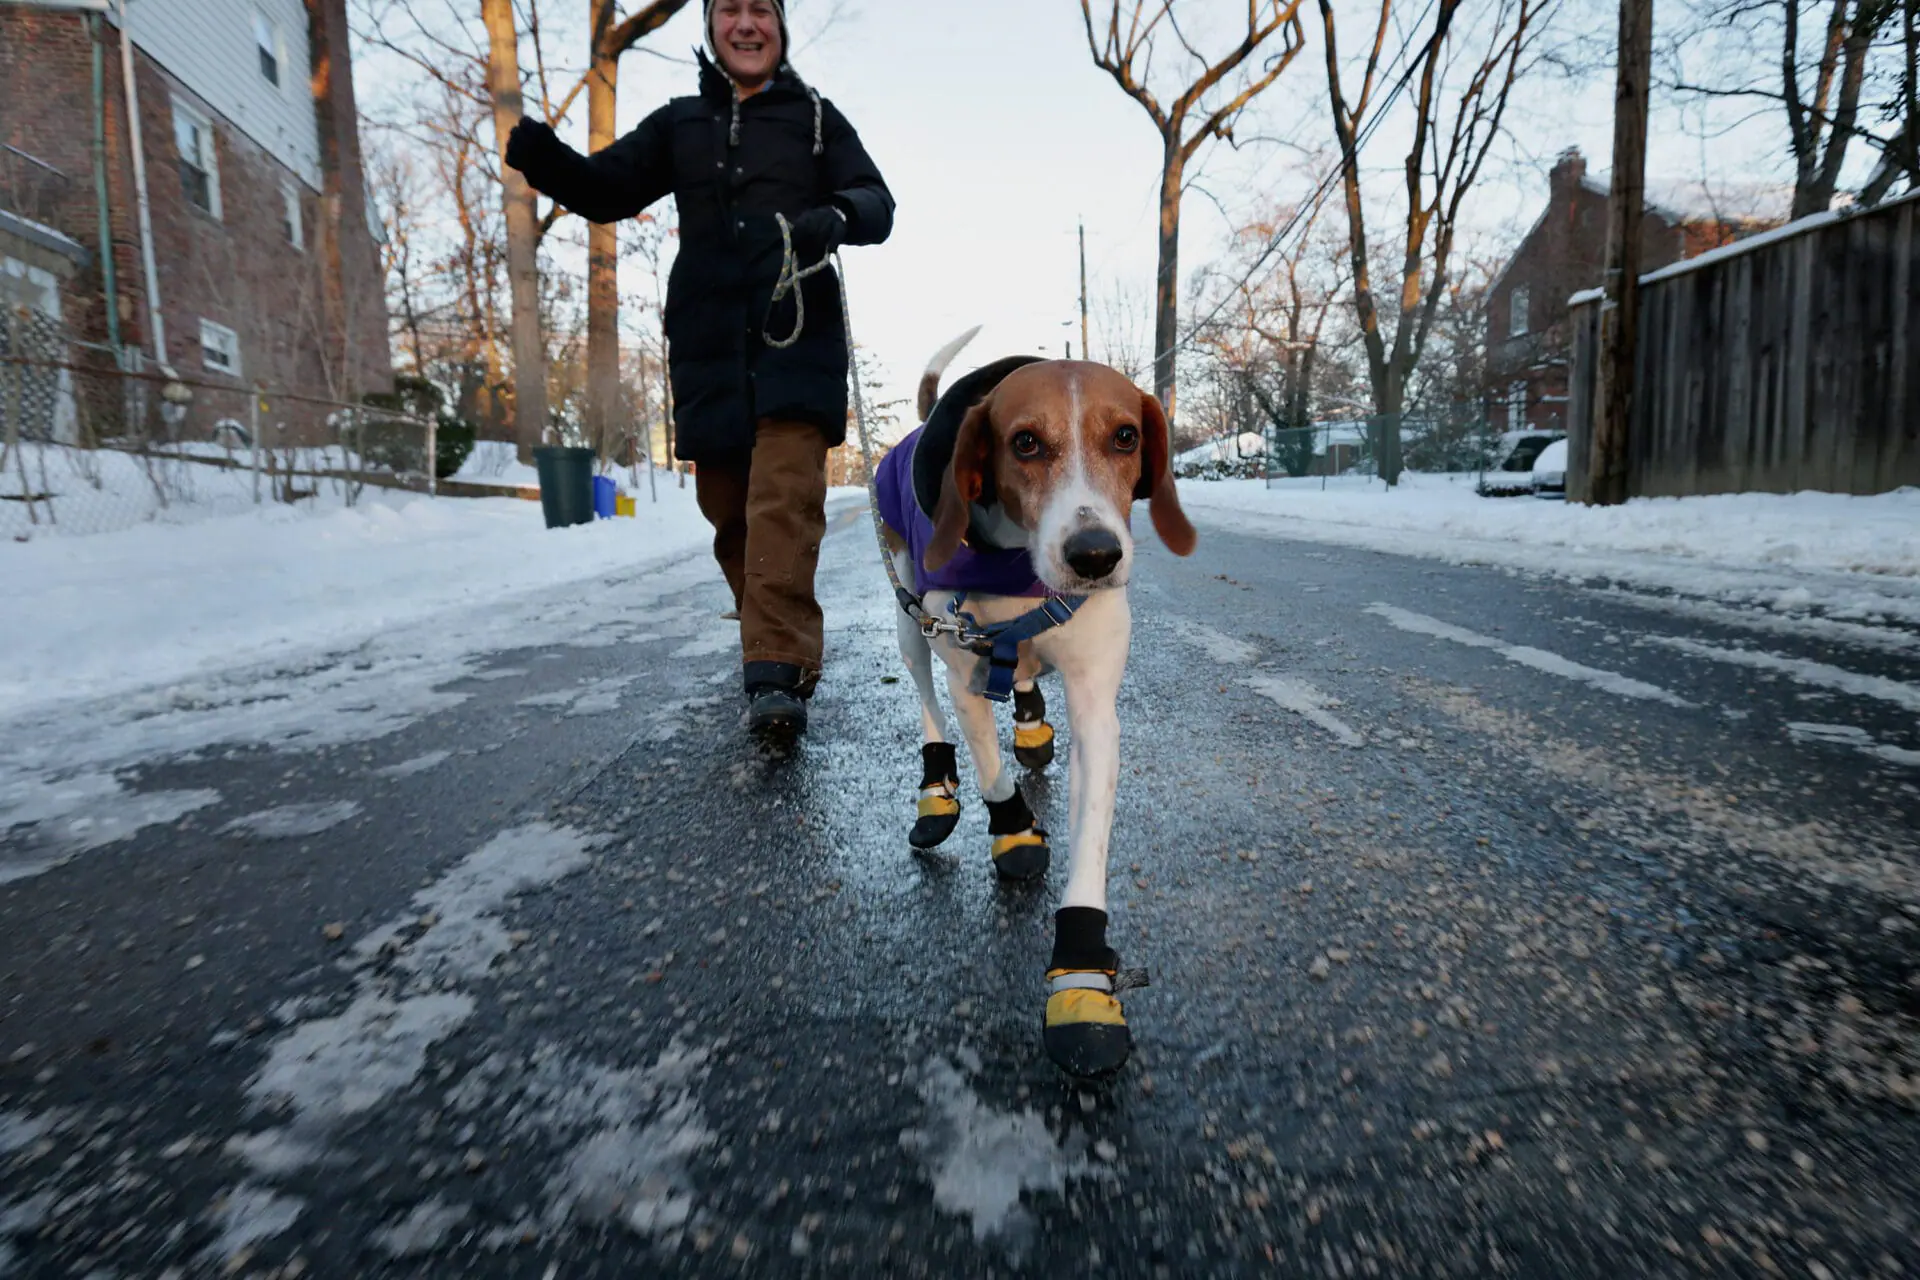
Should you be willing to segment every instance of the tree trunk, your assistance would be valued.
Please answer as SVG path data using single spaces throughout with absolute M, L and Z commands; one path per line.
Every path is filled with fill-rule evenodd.
M 618 339 L 618 235 L 613 224 L 588 223 L 587 413 L 588 431 L 595 441 L 611 441 L 619 423 L 620 377 Z M 607 33 L 614 19 L 615 0 L 591 0 L 592 65 L 588 87 L 589 123 L 589 152 L 598 152 L 615 140 L 618 64 L 618 53 L 607 48 Z
M 1166 136 L 1160 204 L 1154 357 L 1155 396 L 1160 400 L 1170 424 L 1174 419 L 1176 391 L 1178 290 L 1178 247 L 1185 157 L 1182 153 L 1179 134 L 1181 123 L 1175 120 Z
M 540 328 L 537 257 L 538 229 L 533 195 L 523 176 L 503 162 L 507 138 L 523 111 L 512 0 L 481 0 L 483 20 L 489 33 L 488 77 L 497 147 L 501 155 L 502 195 L 507 232 L 512 318 L 511 335 L 517 445 L 523 461 L 531 461 L 533 448 L 539 444 L 549 421 L 545 355 Z

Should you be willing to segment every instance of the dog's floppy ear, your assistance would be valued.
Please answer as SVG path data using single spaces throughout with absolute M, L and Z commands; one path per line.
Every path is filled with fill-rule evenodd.
M 1143 447 L 1141 476 L 1134 493 L 1135 500 L 1148 500 L 1153 525 L 1162 542 L 1178 556 L 1188 556 L 1197 545 L 1197 535 L 1180 505 L 1172 473 L 1170 429 L 1161 404 L 1155 396 L 1143 392 L 1141 396 Z
M 933 522 L 933 535 L 924 554 L 924 567 L 930 572 L 938 571 L 951 561 L 966 537 L 971 521 L 970 505 L 982 496 L 989 468 L 992 443 L 991 406 L 990 393 L 967 412 L 957 432 L 951 460 L 942 484 Z

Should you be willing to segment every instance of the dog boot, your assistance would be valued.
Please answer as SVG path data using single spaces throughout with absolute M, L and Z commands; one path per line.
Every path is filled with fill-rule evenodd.
M 1116 1073 L 1130 1057 L 1132 1039 L 1117 992 L 1132 986 L 1147 985 L 1144 973 L 1121 973 L 1116 953 L 1105 944 L 1106 913 L 1092 908 L 1068 907 L 1056 911 L 1056 938 L 1047 977 L 1050 986 L 1043 1023 L 1043 1044 L 1050 1059 L 1067 1074 L 1082 1079 L 1100 1079 Z
M 910 845 L 916 850 L 930 850 L 940 845 L 951 835 L 958 823 L 961 807 L 957 799 L 958 776 L 955 746 L 950 743 L 931 743 L 923 745 L 923 775 L 920 786 L 916 821 L 909 838 Z
M 1028 770 L 1037 772 L 1046 768 L 1054 759 L 1054 729 L 1046 720 L 1046 705 L 1042 691 L 1036 686 L 1026 692 L 1016 689 L 1014 695 L 1014 752 L 1017 762 Z
M 1017 788 L 1007 800 L 999 802 L 988 801 L 989 831 L 992 836 L 992 856 L 996 873 L 1003 881 L 1024 881 L 1043 877 L 1051 864 L 1046 832 L 1037 828 L 1032 813 Z

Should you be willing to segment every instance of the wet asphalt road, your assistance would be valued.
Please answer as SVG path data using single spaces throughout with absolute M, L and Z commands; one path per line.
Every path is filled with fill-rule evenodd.
M 1920 1273 L 1920 636 L 1862 626 L 1801 626 L 1623 591 L 1204 529 L 1194 560 L 1142 552 L 1113 851 L 1111 939 L 1154 983 L 1128 1000 L 1137 1056 L 1109 1087 L 1075 1087 L 1040 1052 L 1041 977 L 1064 854 L 1040 891 L 996 886 L 977 797 L 939 856 L 908 853 L 918 725 L 862 515 L 842 511 L 822 566 L 832 668 L 799 755 L 772 762 L 743 740 L 721 584 L 699 559 L 552 606 L 583 620 L 554 642 L 441 665 L 368 650 L 277 675 L 220 707 L 157 706 L 154 723 L 201 715 L 192 752 L 158 733 L 109 817 L 149 804 L 163 819 L 110 844 L 91 839 L 87 806 L 0 837 L 0 1268 L 5 1275 L 989 1275 L 1900 1276 Z M 1028 796 L 1064 836 L 1064 760 Z

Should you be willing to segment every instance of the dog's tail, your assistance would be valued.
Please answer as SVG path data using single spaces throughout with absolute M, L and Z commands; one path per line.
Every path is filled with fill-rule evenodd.
M 938 399 L 941 379 L 946 369 L 963 348 L 977 335 L 981 327 L 976 325 L 947 344 L 935 353 L 923 373 L 918 392 L 919 419 L 923 423 L 928 419 Z

